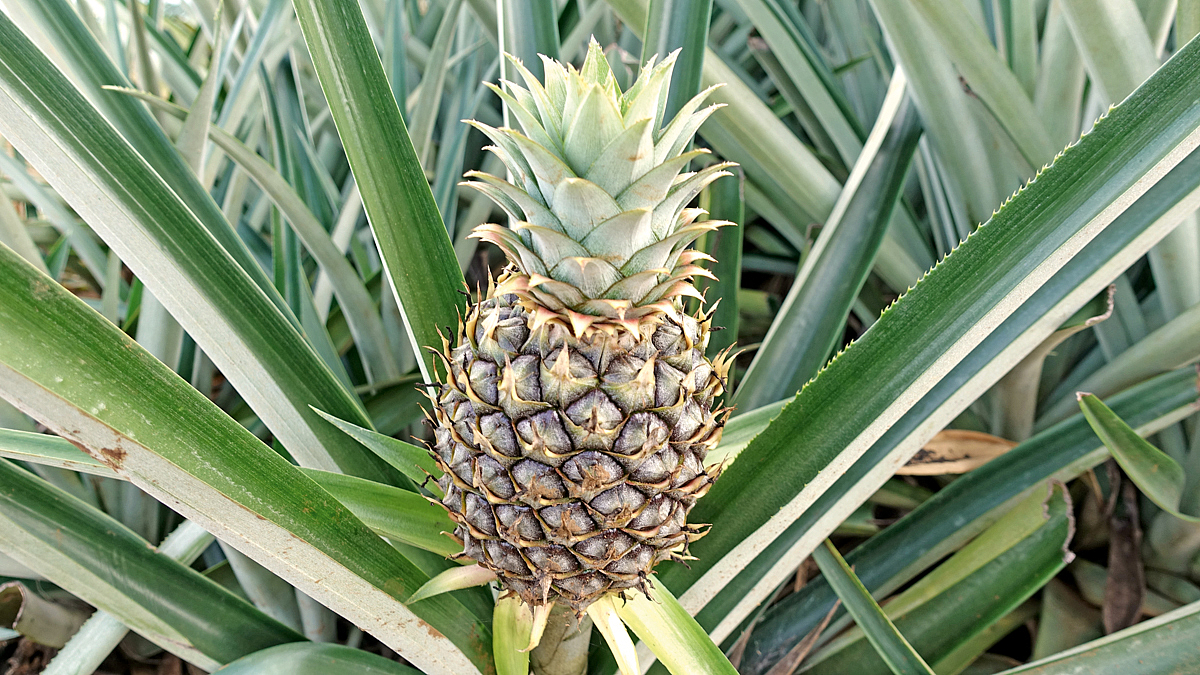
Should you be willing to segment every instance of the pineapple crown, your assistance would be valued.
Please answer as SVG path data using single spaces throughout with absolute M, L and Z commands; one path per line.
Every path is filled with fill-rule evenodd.
M 487 148 L 503 161 L 514 182 L 481 172 L 468 172 L 466 185 L 486 194 L 509 215 L 510 228 L 484 223 L 470 236 L 494 243 L 504 251 L 514 269 L 502 276 L 496 292 L 517 294 L 535 326 L 548 321 L 563 321 L 578 335 L 592 327 L 622 326 L 635 330 L 665 314 L 676 315 L 682 295 L 701 298 L 691 278 L 713 276 L 696 262 L 712 258 L 688 247 L 701 235 L 728 222 L 696 220 L 706 212 L 686 206 L 707 184 L 727 174 L 731 163 L 715 163 L 695 172 L 682 172 L 692 160 L 710 153 L 705 148 L 684 152 L 698 128 L 721 104 L 699 108 L 716 86 L 705 90 L 686 103 L 668 124 L 663 119 L 677 50 L 658 63 L 653 57 L 641 70 L 634 84 L 623 93 L 600 46 L 593 40 L 580 70 L 541 55 L 546 79 L 541 83 L 519 60 L 507 55 L 527 86 L 503 80 L 503 88 L 488 84 L 506 103 L 523 131 L 467 121 L 495 143 Z

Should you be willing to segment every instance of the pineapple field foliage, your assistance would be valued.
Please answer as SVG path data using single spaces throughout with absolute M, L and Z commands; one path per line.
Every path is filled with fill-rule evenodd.
M 0 0 L 0 398 L 0 637 L 7 670 L 55 673 L 127 672 L 148 662 L 165 672 L 392 673 L 938 673 L 1190 672 L 1200 660 L 1200 219 L 1200 44 L 1200 2 L 1158 0 L 500 0 Z M 574 486 L 570 558 L 585 574 L 508 574 L 528 562 L 535 534 L 501 512 L 528 508 L 504 490 L 522 482 L 502 434 L 466 449 L 489 423 L 463 401 L 529 422 L 549 408 L 574 426 L 538 452 L 592 457 L 592 465 L 560 468 Z M 689 472 L 653 499 L 687 514 L 686 525 L 630 543 L 597 534 L 614 508 L 594 484 L 598 467 L 647 490 L 666 476 L 602 459 L 623 453 L 623 428 L 667 445 L 652 458 Z M 562 75 L 541 53 L 599 79 L 621 117 L 572 126 L 548 104 Z M 619 194 L 653 166 L 599 151 L 621 137 L 677 174 L 651 203 L 625 203 Z M 675 71 L 659 95 L 637 102 L 639 66 L 655 54 Z M 620 359 L 593 358 L 579 339 L 596 319 L 627 327 L 597 340 Z M 505 558 L 470 546 L 474 530 L 507 546 Z M 598 203 L 596 236 L 566 227 Z M 667 240 L 671 264 L 639 255 Z M 603 257 L 618 276 L 570 261 Z M 545 148 L 566 173 L 547 183 Z

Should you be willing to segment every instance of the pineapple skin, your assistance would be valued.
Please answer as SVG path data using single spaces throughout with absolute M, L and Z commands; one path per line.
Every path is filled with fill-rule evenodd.
M 711 361 L 704 356 L 711 328 L 707 316 L 683 313 L 684 297 L 701 298 L 692 279 L 711 274 L 697 262 L 712 258 L 689 247 L 701 235 L 725 223 L 698 219 L 704 211 L 686 206 L 707 184 L 728 173 L 729 163 L 711 163 L 692 173 L 685 170 L 708 150 L 687 150 L 694 132 L 719 106 L 700 107 L 710 90 L 693 97 L 670 121 L 663 116 L 676 54 L 648 63 L 629 90 L 622 92 L 599 46 L 593 42 L 579 71 L 544 57 L 544 84 L 514 59 L 527 88 L 508 82 L 494 91 L 504 99 L 524 131 L 472 123 L 496 144 L 489 148 L 506 163 L 508 179 L 471 171 L 465 185 L 486 194 L 509 215 L 509 227 L 483 224 L 471 235 L 501 248 L 511 264 L 467 313 L 443 348 L 444 377 L 430 419 L 436 435 L 431 452 L 443 474 L 438 481 L 465 557 L 494 572 L 504 587 L 535 608 L 560 603 L 580 614 L 599 597 L 632 589 L 647 590 L 647 575 L 663 559 L 687 560 L 688 544 L 703 535 L 705 527 L 687 523 L 687 513 L 714 482 L 721 468 L 704 466 L 705 455 L 719 442 L 728 411 L 713 406 L 728 380 L 728 351 Z
M 491 296 L 470 309 L 444 359 L 448 372 L 434 407 L 435 439 L 433 456 L 444 473 L 438 481 L 464 555 L 496 573 L 502 584 L 532 606 L 561 602 L 579 613 L 600 596 L 636 588 L 645 592 L 645 579 L 657 562 L 668 558 L 685 559 L 688 544 L 703 535 L 704 527 L 686 523 L 686 515 L 719 475 L 719 467 L 704 468 L 705 455 L 719 442 L 727 411 L 713 408 L 714 398 L 722 392 L 729 363 L 719 358 L 714 365 L 703 355 L 710 328 L 704 317 L 668 316 L 640 331 L 595 329 L 578 338 L 563 322 L 547 322 L 531 330 L 530 314 L 512 294 Z

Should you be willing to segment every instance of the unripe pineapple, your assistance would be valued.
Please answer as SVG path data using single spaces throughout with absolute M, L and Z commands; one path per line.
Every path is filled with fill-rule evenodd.
M 630 89 L 622 93 L 599 47 L 593 41 L 581 71 L 544 57 L 545 84 L 516 62 L 528 89 L 509 82 L 496 91 L 508 104 L 525 133 L 470 122 L 493 141 L 514 182 L 474 171 L 467 184 L 491 197 L 510 217 L 510 229 L 486 223 L 472 235 L 500 246 L 512 264 L 459 325 L 455 346 L 445 345 L 446 374 L 434 410 L 435 458 L 444 475 L 438 480 L 465 554 L 496 573 L 503 585 L 534 607 L 560 602 L 579 612 L 603 595 L 640 587 L 659 560 L 686 557 L 688 543 L 703 535 L 703 528 L 686 522 L 687 513 L 711 485 L 719 469 L 704 467 L 705 456 L 719 441 L 726 413 L 712 405 L 724 386 L 729 364 L 724 355 L 711 362 L 704 356 L 710 329 L 706 316 L 688 316 L 681 310 L 684 296 L 700 297 L 690 279 L 708 273 L 694 263 L 708 256 L 687 247 L 703 233 L 725 223 L 695 220 L 703 211 L 684 207 L 709 183 L 727 173 L 728 164 L 715 164 L 694 173 L 679 173 L 706 150 L 684 152 L 696 130 L 717 106 L 698 110 L 708 91 L 693 98 L 665 127 L 662 120 L 675 55 L 645 67 Z

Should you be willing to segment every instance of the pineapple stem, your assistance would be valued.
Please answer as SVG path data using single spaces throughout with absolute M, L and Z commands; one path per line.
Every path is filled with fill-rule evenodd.
M 586 675 L 588 655 L 593 623 L 590 617 L 584 615 L 581 620 L 570 608 L 557 603 L 551 611 L 539 645 L 531 653 L 530 663 L 533 675 Z

